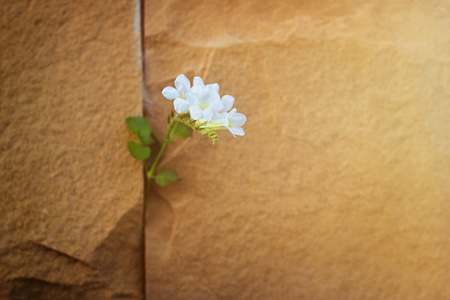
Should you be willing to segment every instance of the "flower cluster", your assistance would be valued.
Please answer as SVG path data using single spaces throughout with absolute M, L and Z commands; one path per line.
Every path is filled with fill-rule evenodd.
M 184 74 L 179 74 L 174 83 L 176 88 L 169 86 L 163 89 L 162 93 L 165 98 L 173 101 L 175 111 L 177 112 L 180 119 L 188 119 L 183 122 L 195 130 L 195 131 L 207 136 L 213 137 L 214 143 L 217 138 L 214 130 L 223 130 L 227 129 L 234 135 L 243 136 L 245 133 L 241 126 L 247 121 L 245 115 L 236 112 L 236 108 L 232 108 L 235 100 L 232 96 L 226 95 L 221 98 L 219 94 L 219 86 L 217 83 L 213 84 L 204 84 L 203 80 L 198 76 L 194 78 L 192 88 L 190 81 Z
M 157 185 L 163 186 L 178 182 L 179 178 L 175 171 L 167 168 L 157 168 L 165 150 L 169 143 L 174 143 L 174 138 L 185 139 L 191 137 L 194 131 L 208 137 L 212 138 L 213 144 L 217 142 L 218 137 L 215 131 L 228 129 L 234 136 L 241 136 L 245 135 L 242 125 L 246 122 L 246 117 L 242 114 L 237 112 L 233 106 L 235 98 L 227 94 L 221 98 L 219 94 L 219 87 L 218 83 L 205 85 L 200 77 L 194 77 L 193 86 L 185 75 L 181 74 L 175 79 L 175 88 L 170 86 L 163 89 L 162 95 L 172 101 L 177 115 L 172 110 L 167 118 L 167 131 L 165 135 L 157 133 L 162 144 L 157 155 L 151 155 L 154 148 L 152 145 L 156 142 L 152 128 L 148 120 L 142 116 L 128 117 L 125 121 L 127 126 L 135 136 L 136 141 L 131 140 L 127 142 L 127 147 L 132 157 L 142 162 L 146 173 L 147 179 L 146 191 L 150 189 L 150 184 L 154 179 Z

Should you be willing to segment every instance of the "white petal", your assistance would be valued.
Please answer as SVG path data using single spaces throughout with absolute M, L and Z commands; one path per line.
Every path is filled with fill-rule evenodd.
M 196 106 L 191 106 L 189 109 L 191 117 L 195 120 L 199 120 L 201 119 L 203 115 L 203 111 L 202 110 L 199 106 L 195 105 Z
M 168 86 L 163 89 L 162 93 L 164 97 L 170 100 L 172 100 L 178 97 L 178 92 L 174 87 Z
M 246 116 L 240 113 L 234 113 L 230 119 L 230 117 L 228 118 L 230 125 L 230 126 L 237 127 L 243 126 L 247 119 Z
M 216 101 L 219 100 L 220 102 L 220 96 L 219 94 L 212 86 L 208 85 L 203 89 L 199 98 L 207 99 L 208 102 Z
M 209 102 L 208 107 L 213 113 L 217 113 L 221 111 L 223 111 L 222 110 L 224 106 L 221 101 L 218 101 L 217 100 Z
M 227 112 L 232 109 L 232 107 L 235 101 L 235 98 L 229 95 L 225 95 L 221 98 L 221 102 L 222 102 L 224 106 L 223 111 L 226 112 Z
M 198 98 L 203 100 L 204 98 L 205 100 L 209 98 L 209 93 L 211 93 L 211 90 L 209 86 L 206 86 L 202 88 L 199 91 L 199 93 Z
M 183 74 L 179 74 L 175 81 L 175 86 L 178 91 L 184 93 L 188 92 L 190 88 L 190 82 L 188 78 Z
M 188 111 L 188 102 L 185 100 L 180 98 L 176 98 L 174 101 L 174 105 L 175 111 L 179 114 L 180 114 L 184 113 Z
M 205 109 L 209 107 L 209 103 L 215 99 L 214 93 L 217 93 L 213 88 L 209 86 L 206 86 L 202 88 L 200 94 L 198 98 L 198 105 L 203 109 Z
M 203 118 L 207 121 L 208 125 L 211 120 L 214 114 L 214 112 L 213 112 L 209 109 L 205 110 L 203 112 Z
M 197 105 L 198 100 L 198 96 L 194 93 L 193 92 L 189 92 L 186 94 L 186 98 L 188 102 L 190 107 L 193 106 Z
M 236 112 L 236 108 L 234 108 L 228 113 L 227 118 L 230 119 L 231 119 Z
M 229 127 L 229 131 L 233 134 L 234 137 L 236 135 L 241 136 L 245 135 L 245 134 L 244 130 L 240 127 L 231 127 L 230 129 Z
M 218 113 L 217 113 L 213 115 L 212 121 L 217 120 L 227 119 L 227 118 L 226 114 Z
M 217 83 L 213 83 L 215 84 L 209 84 L 209 86 L 210 86 L 215 90 L 218 92 L 219 92 L 219 84 Z
M 204 85 L 204 83 L 202 79 L 200 78 L 202 77 L 197 76 L 195 78 L 194 76 L 193 84 L 194 86 L 203 87 Z
M 203 87 L 196 85 L 197 86 L 193 86 L 190 90 L 190 92 L 194 93 L 195 95 L 199 96 L 200 92 Z
M 228 120 L 224 115 L 217 113 L 215 114 L 214 114 L 209 125 L 209 127 L 226 127 L 222 129 L 226 129 L 227 126 L 228 128 Z

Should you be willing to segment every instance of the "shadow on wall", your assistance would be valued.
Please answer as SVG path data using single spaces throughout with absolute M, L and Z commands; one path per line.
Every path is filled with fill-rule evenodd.
M 94 252 L 88 263 L 38 243 L 30 241 L 9 249 L 0 252 L 0 263 L 3 267 L 0 275 L 7 280 L 0 282 L 1 294 L 7 299 L 71 299 L 75 300 L 82 299 L 141 299 L 143 294 L 136 294 L 136 291 L 143 291 L 144 271 L 142 224 L 142 205 L 137 205 L 124 215 L 102 243 Z

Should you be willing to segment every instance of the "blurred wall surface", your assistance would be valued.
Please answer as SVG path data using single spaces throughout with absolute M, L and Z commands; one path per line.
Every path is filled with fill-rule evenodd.
M 146 227 L 147 299 L 450 299 L 450 2 L 445 0 L 353 1 L 238 1 L 146 0 L 145 18 L 146 83 L 150 98 L 146 106 L 148 116 L 160 132 L 164 131 L 165 119 L 173 105 L 161 95 L 162 88 L 172 84 L 178 74 L 183 73 L 191 79 L 198 74 L 208 83 L 219 82 L 221 95 L 234 95 L 237 109 L 246 115 L 245 136 L 235 138 L 228 132 L 220 132 L 217 145 L 201 135 L 170 146 L 162 164 L 177 170 L 183 181 L 176 186 L 160 188 L 148 199 Z
M 143 299 L 142 174 L 140 165 L 128 156 L 125 144 L 131 137 L 125 126 L 124 120 L 127 116 L 142 114 L 142 65 L 141 61 L 139 1 L 100 1 L 94 0 L 72 1 L 49 0 L 37 1 L 15 0 L 2 0 L 0 7 L 1 14 L 0 129 L 1 136 L 0 145 L 0 299 Z

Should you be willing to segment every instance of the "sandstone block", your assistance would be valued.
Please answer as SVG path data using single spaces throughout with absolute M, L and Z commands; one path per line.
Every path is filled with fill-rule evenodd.
M 149 299 L 449 299 L 450 236 L 449 232 L 450 200 L 450 102 L 449 1 L 319 1 L 171 1 L 150 1 L 146 7 L 145 39 L 147 83 L 150 99 L 145 111 L 161 133 L 172 104 L 161 96 L 161 90 L 182 73 L 191 78 L 199 74 L 208 83 L 219 82 L 221 95 L 228 94 L 235 96 L 237 109 L 248 116 L 244 138 L 234 138 L 227 132 L 219 132 L 219 141 L 214 147 L 206 137 L 198 136 L 170 147 L 161 165 L 176 169 L 183 180 L 176 186 L 157 188 L 148 200 L 146 234 L 147 279 L 146 284 Z
M 129 158 L 125 144 L 131 136 L 123 122 L 127 116 L 142 114 L 142 69 L 140 53 L 139 1 L 47 1 L 2 1 L 1 58 L 1 78 L 0 129 L 1 135 L 0 204 L 0 299 L 143 299 L 142 197 L 143 193 L 141 166 Z

